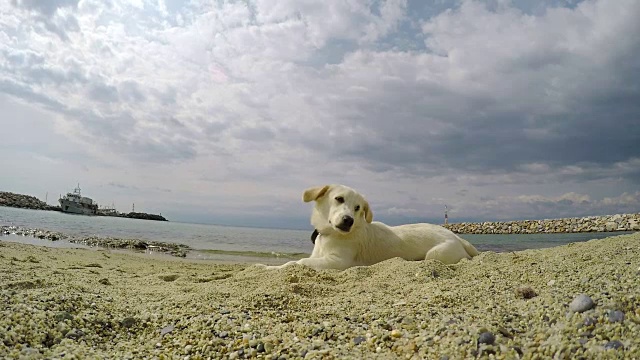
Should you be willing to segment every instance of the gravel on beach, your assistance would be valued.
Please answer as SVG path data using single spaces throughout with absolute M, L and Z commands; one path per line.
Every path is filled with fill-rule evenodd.
M 485 252 L 471 260 L 448 266 L 436 261 L 408 261 L 393 259 L 368 267 L 357 267 L 342 271 L 316 271 L 298 265 L 273 271 L 246 264 L 224 264 L 178 258 L 162 258 L 103 250 L 50 248 L 0 241 L 0 358 L 97 359 L 233 359 L 252 358 L 275 359 L 344 359 L 352 358 L 457 359 L 468 358 L 523 359 L 546 358 L 573 359 L 640 358 L 640 232 L 557 247 L 508 253 Z

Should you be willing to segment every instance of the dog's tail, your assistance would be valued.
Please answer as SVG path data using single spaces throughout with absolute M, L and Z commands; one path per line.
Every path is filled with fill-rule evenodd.
M 460 240 L 464 248 L 470 257 L 473 257 L 478 255 L 479 253 L 477 249 L 470 243 L 466 240 L 459 237 Z

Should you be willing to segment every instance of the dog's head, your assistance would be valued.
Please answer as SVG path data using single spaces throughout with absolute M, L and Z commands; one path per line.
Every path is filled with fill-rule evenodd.
M 341 185 L 327 185 L 308 189 L 303 194 L 303 202 L 316 201 L 311 220 L 312 225 L 322 234 L 336 233 L 343 234 L 347 234 L 360 227 L 364 222 L 371 223 L 373 218 L 372 212 L 368 203 L 364 197 L 351 188 Z

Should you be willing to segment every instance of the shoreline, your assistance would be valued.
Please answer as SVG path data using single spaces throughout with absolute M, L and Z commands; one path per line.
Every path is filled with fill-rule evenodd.
M 98 250 L 119 251 L 140 254 L 155 255 L 155 254 L 188 259 L 230 263 L 240 262 L 247 263 L 265 262 L 269 264 L 275 264 L 287 260 L 295 260 L 310 255 L 305 253 L 261 252 L 208 249 L 196 249 L 184 244 L 147 240 L 110 237 L 86 236 L 88 237 L 74 236 L 60 232 L 41 229 L 1 225 L 0 230 L 0 242 L 5 237 L 11 242 L 47 247 L 60 248 L 76 248 Z M 38 240 L 48 242 L 43 244 L 37 243 Z
M 468 222 L 443 224 L 441 225 L 458 234 L 516 234 L 567 233 L 610 232 L 640 231 L 640 213 L 632 213 L 628 214 L 622 214 L 565 218 L 554 219 L 532 220 L 499 221 L 491 222 Z
M 0 241 L 0 300 L 5 305 L 0 311 L 0 345 L 0 357 L 59 358 L 88 357 L 133 358 L 145 357 L 238 359 L 248 357 L 268 359 L 287 358 L 437 358 L 534 358 L 538 357 L 633 358 L 640 357 L 640 289 L 636 283 L 640 272 L 640 232 L 555 247 L 506 253 L 483 252 L 475 258 L 448 266 L 436 261 L 408 261 L 393 259 L 368 267 L 359 267 L 341 271 L 314 271 L 299 265 L 273 272 L 243 264 L 220 264 L 169 257 L 149 257 L 115 251 L 49 248 Z M 593 304 L 578 301 L 588 295 Z

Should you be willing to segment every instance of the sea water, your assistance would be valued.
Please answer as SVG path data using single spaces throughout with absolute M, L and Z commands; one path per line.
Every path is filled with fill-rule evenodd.
M 185 244 L 193 249 L 206 250 L 212 254 L 231 254 L 237 256 L 244 254 L 248 256 L 267 256 L 281 254 L 291 254 L 295 255 L 310 254 L 313 248 L 310 236 L 313 229 L 309 226 L 309 230 L 273 229 L 155 221 L 113 217 L 75 215 L 52 211 L 45 211 L 0 207 L 0 225 L 9 225 L 55 231 L 75 236 L 91 236 L 149 240 Z M 461 236 L 475 245 L 478 250 L 500 252 L 551 247 L 576 242 L 623 234 L 627 232 L 605 233 L 530 234 L 506 234 L 486 235 L 462 234 Z M 0 237 L 0 241 L 16 241 L 47 246 L 59 246 L 82 247 L 75 244 L 12 236 Z

